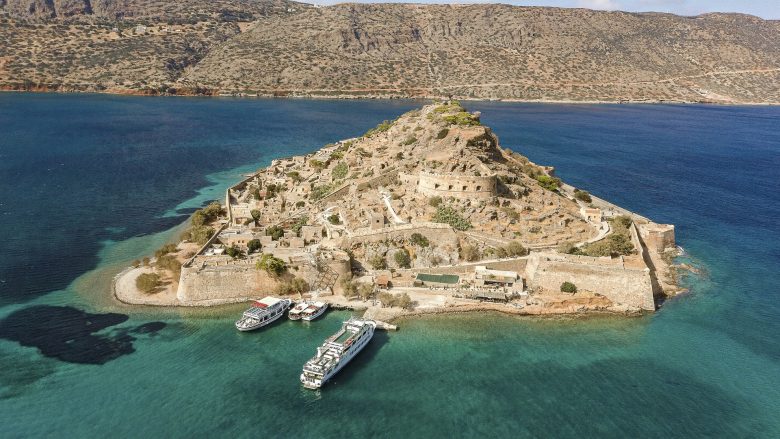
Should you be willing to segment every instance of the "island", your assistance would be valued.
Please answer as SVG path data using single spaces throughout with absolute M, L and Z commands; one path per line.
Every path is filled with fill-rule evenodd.
M 342 308 L 365 309 L 367 316 L 384 321 L 410 314 L 488 310 L 531 315 L 610 313 L 639 315 L 654 311 L 666 298 L 679 292 L 672 258 L 677 254 L 674 225 L 657 223 L 560 181 L 551 167 L 537 165 L 523 155 L 499 145 L 498 137 L 480 121 L 480 114 L 468 112 L 458 101 L 443 101 L 411 111 L 392 121 L 385 121 L 358 138 L 342 140 L 307 155 L 276 159 L 267 167 L 249 175 L 226 191 L 224 203 L 215 202 L 195 212 L 179 243 L 169 243 L 116 276 L 114 296 L 124 303 L 167 306 L 209 306 L 248 301 L 268 294 L 293 298 L 316 298 Z

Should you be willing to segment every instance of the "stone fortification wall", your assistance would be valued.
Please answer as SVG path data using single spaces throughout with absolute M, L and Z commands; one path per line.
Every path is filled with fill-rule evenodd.
M 440 274 L 469 275 L 473 274 L 476 266 L 485 266 L 489 269 L 498 270 L 514 271 L 521 275 L 523 274 L 527 263 L 527 257 L 514 258 L 496 261 L 483 261 L 471 263 L 466 263 L 462 265 L 424 268 L 415 269 L 415 271 L 431 274 Z
M 385 227 L 381 229 L 363 229 L 356 231 L 347 238 L 348 243 L 357 242 L 380 242 L 389 239 L 410 239 L 412 234 L 418 233 L 424 236 L 438 245 L 447 245 L 445 244 L 457 245 L 457 235 L 450 225 L 437 223 L 414 223 L 410 224 L 404 224 Z
M 493 197 L 496 193 L 496 175 L 484 176 L 452 175 L 428 173 L 422 172 L 418 175 L 410 174 L 400 174 L 400 179 L 402 183 L 416 187 L 418 192 L 428 196 L 450 196 L 458 198 L 476 198 L 480 199 Z
M 638 228 L 640 236 L 650 251 L 654 251 L 658 253 L 662 253 L 667 250 L 676 248 L 675 233 L 675 226 L 667 224 L 657 224 L 652 222 L 645 224 L 639 224 Z
M 574 283 L 580 291 L 587 291 L 600 294 L 617 304 L 641 310 L 655 310 L 650 272 L 648 268 L 640 269 L 626 268 L 620 258 L 612 261 L 605 259 L 547 253 L 530 255 L 525 272 L 525 277 L 529 286 L 554 291 L 559 291 L 561 284 L 568 281 Z
M 374 177 L 362 182 L 357 185 L 357 190 L 361 191 L 372 188 L 375 188 L 379 186 L 386 186 L 395 181 L 399 174 L 398 170 L 392 169 L 378 176 Z
M 203 305 L 234 302 L 253 298 L 275 288 L 278 282 L 262 270 L 257 270 L 253 264 L 233 264 L 221 266 L 206 266 L 196 263 L 191 266 L 182 268 L 177 294 L 178 301 L 186 305 Z
M 341 186 L 324 197 L 316 202 L 322 205 L 325 205 L 331 202 L 334 202 L 340 199 L 349 194 L 350 190 L 351 183 L 346 183 Z

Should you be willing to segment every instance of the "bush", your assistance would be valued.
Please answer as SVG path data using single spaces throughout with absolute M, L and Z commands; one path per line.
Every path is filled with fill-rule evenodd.
M 281 259 L 277 258 L 270 254 L 264 254 L 261 259 L 261 260 L 257 262 L 256 267 L 260 270 L 264 270 L 270 275 L 274 277 L 279 277 L 287 271 L 287 266 L 285 262 Z
M 392 127 L 394 123 L 393 121 L 389 121 L 385 120 L 374 128 L 367 131 L 364 135 L 364 137 L 371 137 L 376 134 L 388 131 Z
M 199 245 L 205 245 L 214 233 L 214 229 L 208 226 L 193 226 L 186 232 L 182 236 L 182 238 L 198 244 Z
M 448 224 L 457 230 L 464 231 L 472 228 L 472 224 L 465 219 L 450 206 L 438 206 L 435 214 L 432 220 L 437 223 L 443 223 Z
M 299 277 L 295 277 L 289 281 L 282 282 L 277 285 L 276 289 L 276 293 L 280 295 L 297 294 L 301 294 L 305 292 L 309 291 L 310 287 L 308 283 L 305 279 Z
M 345 178 L 347 174 L 349 169 L 346 163 L 342 162 L 340 162 L 335 166 L 333 170 L 332 175 L 334 179 L 341 179 Z
M 344 297 L 349 299 L 357 297 L 359 295 L 358 290 L 358 284 L 353 281 L 344 280 L 342 283 L 343 293 Z
M 310 167 L 314 168 L 316 170 L 322 170 L 326 165 L 325 163 L 319 160 L 315 159 L 311 159 L 308 163 Z
M 399 293 L 394 299 L 394 306 L 400 307 L 404 309 L 412 309 L 413 303 L 410 297 L 407 293 Z
M 155 291 L 159 287 L 161 283 L 160 276 L 155 273 L 143 273 L 136 278 L 136 287 L 144 293 L 149 294 Z
M 439 196 L 434 196 L 430 198 L 429 197 L 428 204 L 431 206 L 436 208 L 437 207 L 442 204 L 442 198 Z
M 328 221 L 332 224 L 336 225 L 340 225 L 341 223 L 340 216 L 337 214 L 333 214 L 329 216 L 328 217 Z
M 557 249 L 558 252 L 564 254 L 579 254 L 579 248 L 576 247 L 573 243 L 569 242 L 564 242 L 559 245 Z
M 181 270 L 181 263 L 174 256 L 170 255 L 164 255 L 158 258 L 155 265 L 159 268 L 171 272 L 174 277 L 179 277 Z
M 155 257 L 159 258 L 160 257 L 170 253 L 173 253 L 177 251 L 176 246 L 176 244 L 169 243 L 164 245 L 159 249 L 155 252 Z
M 578 189 L 575 189 L 574 194 L 575 199 L 582 201 L 586 203 L 590 203 L 592 202 L 592 198 L 588 192 L 586 191 L 582 191 Z
M 395 262 L 402 268 L 410 268 L 411 264 L 411 258 L 409 252 L 405 249 L 400 249 L 395 252 L 394 255 Z
M 332 191 L 332 187 L 329 183 L 324 185 L 316 186 L 312 188 L 310 197 L 314 201 L 318 201 L 324 197 Z
M 515 257 L 524 256 L 528 254 L 528 250 L 521 245 L 518 241 L 512 241 L 506 246 L 507 255 Z
M 373 269 L 378 270 L 386 269 L 387 267 L 387 263 L 386 259 L 382 256 L 378 255 L 375 255 L 368 261 L 370 265 L 371 265 Z
M 365 301 L 369 299 L 373 293 L 374 289 L 373 285 L 371 285 L 366 283 L 362 283 L 358 285 L 357 291 L 360 298 Z
M 560 291 L 562 292 L 569 293 L 573 294 L 577 292 L 577 288 L 575 284 L 572 283 L 567 281 L 568 282 L 563 282 L 560 287 Z
M 443 128 L 445 129 L 440 130 L 436 136 L 436 139 L 440 140 L 445 138 L 448 134 L 449 133 L 449 129 L 447 128 Z
M 308 221 L 308 218 L 309 217 L 305 216 L 298 219 L 291 229 L 296 235 L 296 236 L 300 236 L 300 232 L 302 228 L 302 227 L 306 225 Z
M 561 183 L 560 179 L 544 174 L 539 174 L 535 178 L 542 188 L 552 191 L 556 191 L 560 188 Z
M 272 240 L 276 241 L 280 239 L 280 238 L 284 236 L 284 232 L 283 228 L 277 225 L 274 225 L 266 229 L 266 234 L 267 236 L 271 236 Z
M 471 262 L 474 261 L 479 260 L 481 256 L 479 250 L 475 246 L 467 244 L 461 247 L 460 253 L 461 259 Z
M 427 238 L 419 233 L 413 233 L 410 238 L 410 242 L 414 245 L 416 245 L 424 248 L 429 246 L 429 242 Z
M 417 143 L 417 138 L 413 136 L 409 136 L 407 139 L 402 142 L 403 147 L 404 146 L 408 146 L 414 144 L 416 141 Z
M 244 256 L 243 252 L 240 248 L 235 245 L 231 245 L 233 246 L 226 248 L 225 253 L 229 256 L 234 259 L 240 258 Z
M 580 250 L 582 254 L 594 257 L 606 257 L 604 256 L 616 257 L 622 255 L 629 255 L 633 253 L 634 247 L 627 233 L 622 233 L 616 231 L 605 239 L 588 245 Z
M 395 301 L 395 298 L 391 293 L 384 291 L 379 293 L 378 298 L 383 308 L 384 307 L 392 307 Z
M 262 245 L 260 240 L 258 239 L 251 239 L 247 244 L 247 251 L 249 254 L 254 253 L 262 249 Z
M 290 178 L 296 183 L 300 182 L 302 179 L 299 172 L 297 171 L 290 171 L 292 172 L 288 172 L 286 175 Z
M 633 221 L 629 216 L 625 215 L 622 215 L 611 218 L 610 222 L 614 229 L 621 229 L 626 230 L 632 225 Z

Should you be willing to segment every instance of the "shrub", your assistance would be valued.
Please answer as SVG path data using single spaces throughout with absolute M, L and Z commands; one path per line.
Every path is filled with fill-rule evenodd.
M 387 267 L 387 262 L 385 258 L 383 256 L 379 255 L 375 255 L 368 261 L 372 268 L 376 270 L 386 269 Z
M 349 169 L 346 163 L 342 162 L 340 162 L 335 166 L 333 170 L 332 175 L 334 179 L 341 179 L 345 178 L 347 174 Z
M 271 236 L 272 240 L 276 241 L 280 239 L 280 238 L 284 236 L 284 232 L 283 228 L 277 225 L 274 225 L 266 229 L 266 234 L 267 236 Z
M 336 225 L 340 225 L 341 223 L 340 216 L 337 214 L 333 214 L 329 216 L 328 217 L 328 221 L 332 224 Z
M 625 215 L 620 215 L 610 219 L 610 222 L 613 228 L 626 230 L 632 225 L 633 221 L 629 216 Z
M 403 147 L 404 146 L 408 146 L 414 144 L 416 141 L 417 143 L 417 138 L 413 136 L 410 136 L 402 142 Z
M 364 283 L 362 283 L 358 285 L 357 291 L 360 298 L 365 301 L 369 299 L 370 298 L 374 291 L 373 285 L 368 284 Z
M 388 131 L 393 125 L 395 121 L 388 121 L 386 120 L 381 123 L 375 127 L 367 131 L 364 135 L 364 137 L 371 137 L 376 134 Z
M 442 120 L 449 124 L 453 125 L 468 126 L 477 126 L 481 125 L 480 120 L 470 113 L 465 111 L 461 111 L 457 113 L 452 115 L 443 116 Z
M 442 202 L 442 198 L 439 196 L 434 196 L 430 198 L 429 197 L 428 204 L 433 207 L 438 207 Z
M 439 205 L 432 221 L 438 223 L 443 223 L 448 224 L 457 230 L 464 231 L 473 228 L 471 224 L 450 206 L 443 206 Z
M 182 236 L 183 239 L 191 241 L 196 243 L 199 245 L 205 245 L 214 233 L 214 229 L 208 226 L 193 226 L 186 232 Z
M 592 202 L 592 198 L 588 192 L 586 191 L 582 191 L 578 189 L 575 189 L 574 194 L 575 199 L 582 201 L 586 203 L 590 203 Z
M 164 245 L 159 249 L 155 252 L 155 257 L 159 258 L 160 257 L 167 254 L 176 252 L 177 251 L 176 246 L 176 244 L 169 243 Z
M 479 250 L 475 246 L 467 244 L 461 247 L 460 251 L 460 255 L 462 259 L 470 262 L 478 260 L 481 256 Z
M 378 298 L 383 308 L 384 307 L 392 307 L 395 301 L 395 298 L 391 293 L 384 291 L 378 294 Z
M 411 309 L 413 304 L 413 303 L 410 297 L 407 293 L 400 293 L 395 296 L 393 301 L 393 305 L 400 307 L 404 309 Z
M 615 257 L 622 255 L 628 255 L 632 254 L 634 247 L 627 233 L 621 233 L 616 231 L 605 239 L 588 245 L 581 249 L 582 254 L 595 257 L 602 257 L 606 256 Z
M 507 255 L 515 257 L 524 256 L 528 254 L 528 250 L 521 245 L 518 241 L 512 241 L 506 246 Z
M 410 242 L 414 245 L 416 245 L 420 247 L 427 247 L 429 246 L 429 242 L 427 238 L 419 233 L 413 233 L 410 238 Z
M 287 173 L 287 176 L 297 183 L 301 181 L 302 179 L 299 172 L 297 171 L 292 171 Z
M 144 293 L 149 294 L 155 291 L 161 283 L 160 276 L 155 273 L 141 273 L 136 279 L 136 287 Z
M 538 174 L 535 178 L 542 188 L 552 191 L 556 191 L 560 188 L 561 183 L 560 179 L 544 174 Z
M 279 277 L 287 271 L 287 266 L 285 262 L 281 259 L 277 258 L 270 254 L 264 254 L 261 259 L 261 260 L 257 262 L 256 267 L 260 270 L 264 270 L 270 275 L 274 277 Z
M 243 252 L 240 248 L 235 245 L 231 245 L 233 246 L 226 248 L 225 253 L 229 256 L 234 259 L 240 258 L 243 256 Z
M 311 194 L 310 196 L 313 201 L 317 201 L 321 199 L 331 192 L 332 187 L 329 183 L 324 185 L 316 186 L 312 188 Z
M 448 134 L 449 133 L 449 129 L 448 128 L 444 128 L 437 133 L 436 138 L 436 139 L 440 140 L 445 138 Z
M 302 227 L 306 225 L 308 221 L 308 217 L 304 216 L 297 220 L 295 224 L 293 225 L 291 229 L 296 235 L 296 236 L 300 236 L 300 232 L 302 228 Z
M 249 254 L 254 253 L 262 249 L 262 245 L 260 240 L 258 239 L 251 239 L 247 244 L 247 251 Z
M 577 292 L 577 288 L 575 284 L 572 283 L 567 281 L 568 282 L 563 282 L 560 287 L 560 291 L 562 292 L 569 293 L 573 294 Z
M 569 242 L 564 242 L 559 245 L 557 249 L 558 253 L 569 254 L 579 254 L 579 248 L 576 247 L 573 243 Z
M 181 270 L 181 263 L 174 256 L 170 255 L 164 255 L 158 258 L 155 265 L 159 268 L 171 272 L 174 277 L 179 277 Z
M 299 201 L 297 201 L 295 205 L 296 208 L 300 208 L 304 206 L 305 206 L 305 201 L 301 200 Z
M 314 168 L 316 170 L 322 170 L 326 165 L 325 163 L 319 160 L 315 159 L 312 159 L 308 162 L 310 167 Z
M 394 255 L 395 262 L 402 268 L 410 268 L 411 264 L 411 258 L 409 252 L 405 249 L 400 249 L 395 252 Z
M 295 277 L 289 281 L 282 282 L 277 285 L 276 289 L 276 293 L 280 295 L 297 294 L 301 294 L 308 291 L 310 287 L 308 283 L 305 279 L 299 277 Z

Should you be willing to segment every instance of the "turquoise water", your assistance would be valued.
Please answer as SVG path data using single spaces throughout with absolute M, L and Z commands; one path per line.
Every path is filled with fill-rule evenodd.
M 780 305 L 776 288 L 780 263 L 778 167 L 780 163 L 780 109 L 700 106 L 540 105 L 534 104 L 470 103 L 503 142 L 539 163 L 554 165 L 563 179 L 657 220 L 678 224 L 678 241 L 706 273 L 686 279 L 692 293 L 668 302 L 660 312 L 645 318 L 537 319 L 490 315 L 455 315 L 400 321 L 400 332 L 378 334 L 368 347 L 321 392 L 304 391 L 296 380 L 302 365 L 349 314 L 335 311 L 312 323 L 281 321 L 258 333 L 240 334 L 231 325 L 241 306 L 204 311 L 170 311 L 119 306 L 106 299 L 111 277 L 130 261 L 174 237 L 186 214 L 209 199 L 218 198 L 227 185 L 274 157 L 315 150 L 322 144 L 357 134 L 420 103 L 411 101 L 353 101 L 251 100 L 0 94 L 0 230 L 5 231 L 0 261 L 0 436 L 5 437 L 208 437 L 369 437 L 780 437 Z

